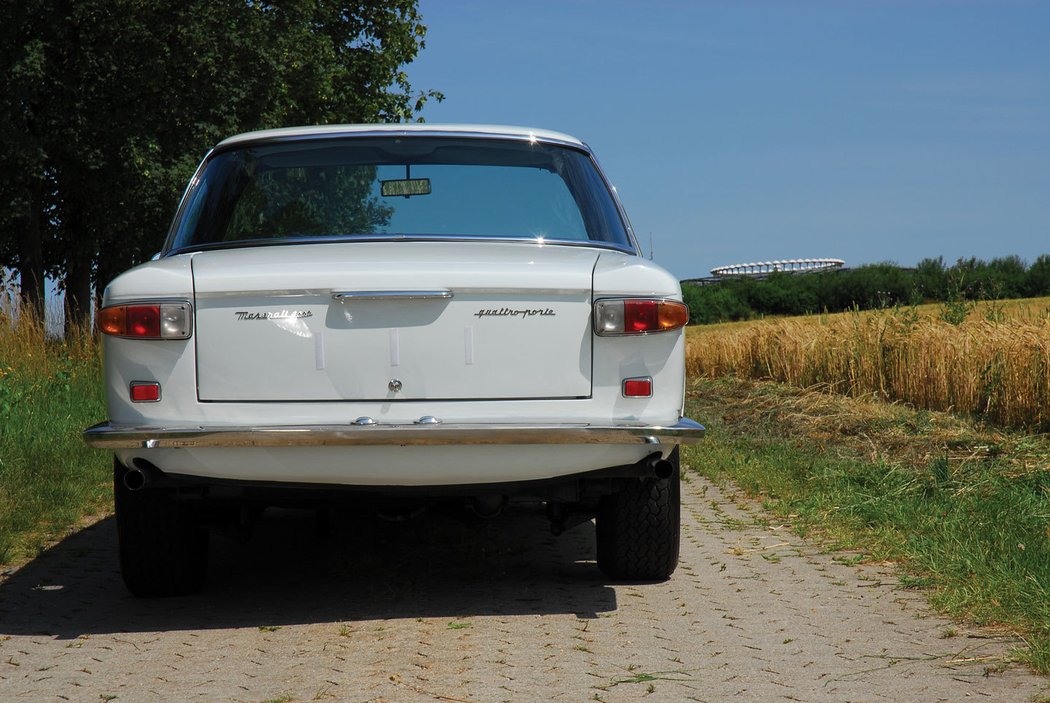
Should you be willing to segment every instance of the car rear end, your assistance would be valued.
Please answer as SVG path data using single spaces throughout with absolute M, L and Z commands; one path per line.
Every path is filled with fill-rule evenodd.
M 115 451 L 118 506 L 138 527 L 121 531 L 125 579 L 140 594 L 183 592 L 199 586 L 201 521 L 219 506 L 319 501 L 364 495 L 402 502 L 455 498 L 489 514 L 514 496 L 544 500 L 556 531 L 599 515 L 599 562 L 607 572 L 624 577 L 666 577 L 677 560 L 677 547 L 654 567 L 616 553 L 639 525 L 616 526 L 627 513 L 648 510 L 656 487 L 677 506 L 677 443 L 698 440 L 703 428 L 682 416 L 686 314 L 677 280 L 638 254 L 622 211 L 585 146 L 562 135 L 463 129 L 370 127 L 249 134 L 217 146 L 191 182 L 161 257 L 121 275 L 107 287 L 102 308 L 109 421 L 85 431 L 88 443 Z M 141 536 L 144 510 L 127 506 L 148 500 L 169 534 L 174 523 L 187 556 L 176 569 L 149 562 L 154 544 Z M 633 486 L 637 497 L 644 504 L 617 507 Z M 670 535 L 643 538 L 668 543 Z

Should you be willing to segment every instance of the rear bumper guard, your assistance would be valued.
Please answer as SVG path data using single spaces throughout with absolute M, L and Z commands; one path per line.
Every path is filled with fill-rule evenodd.
M 703 426 L 687 418 L 669 426 L 566 424 L 439 424 L 431 425 L 399 424 L 240 427 L 236 426 L 202 427 L 140 427 L 114 426 L 105 422 L 88 428 L 82 435 L 90 447 L 109 449 L 191 448 L 206 447 L 272 447 L 468 445 L 591 444 L 690 444 L 698 442 L 706 431 Z

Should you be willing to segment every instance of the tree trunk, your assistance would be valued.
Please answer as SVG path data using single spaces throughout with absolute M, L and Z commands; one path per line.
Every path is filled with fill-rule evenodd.
M 38 180 L 31 188 L 29 200 L 30 206 L 27 221 L 19 242 L 19 263 L 18 270 L 20 282 L 20 293 L 22 304 L 37 315 L 43 321 L 45 298 L 45 280 L 43 256 L 42 185 Z
M 90 260 L 80 260 L 71 263 L 65 277 L 65 331 L 68 335 L 73 328 L 89 329 L 90 323 L 92 296 L 91 275 L 92 266 Z

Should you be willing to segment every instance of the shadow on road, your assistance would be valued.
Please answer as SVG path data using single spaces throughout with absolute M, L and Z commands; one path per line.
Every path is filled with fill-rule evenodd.
M 594 566 L 593 527 L 586 523 L 556 538 L 549 534 L 546 521 L 538 511 L 519 509 L 492 522 L 469 525 L 442 514 L 427 514 L 407 523 L 385 523 L 372 516 L 334 515 L 329 536 L 318 538 L 312 513 L 288 511 L 266 514 L 248 545 L 213 535 L 209 579 L 203 592 L 192 597 L 140 600 L 127 593 L 119 575 L 114 518 L 109 518 L 72 535 L 0 583 L 0 635 L 45 635 L 72 639 L 84 634 L 278 626 L 302 623 L 373 620 L 410 617 L 464 618 L 476 615 L 573 613 L 585 618 L 616 609 L 615 593 Z

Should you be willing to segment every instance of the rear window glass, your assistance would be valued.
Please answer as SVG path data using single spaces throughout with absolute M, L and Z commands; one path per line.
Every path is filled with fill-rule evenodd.
M 583 152 L 555 145 L 506 140 L 416 137 L 320 139 L 270 143 L 222 152 L 212 157 L 188 195 L 173 232 L 170 250 L 272 243 L 304 240 L 389 237 L 428 238 L 500 238 L 606 242 L 628 248 L 630 242 L 609 191 L 590 158 Z

